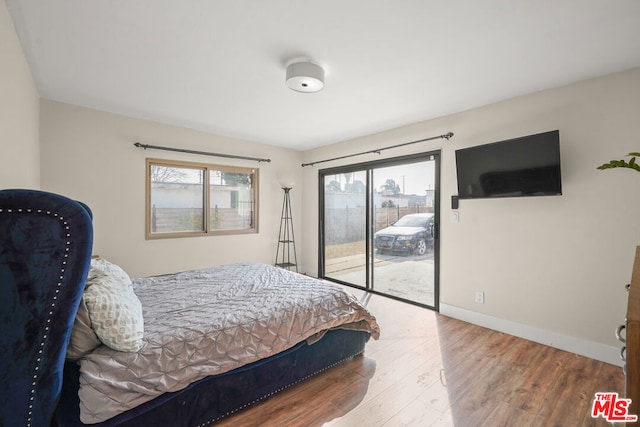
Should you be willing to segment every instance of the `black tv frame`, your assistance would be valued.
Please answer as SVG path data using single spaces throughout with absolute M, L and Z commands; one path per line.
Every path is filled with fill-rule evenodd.
M 559 130 L 550 131 L 455 150 L 458 196 L 460 200 L 476 199 L 562 195 L 562 182 L 559 139 Z

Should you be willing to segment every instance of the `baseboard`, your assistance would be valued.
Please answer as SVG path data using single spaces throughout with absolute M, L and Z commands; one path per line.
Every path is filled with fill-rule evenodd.
M 574 353 L 618 366 L 623 366 L 624 362 L 620 359 L 620 351 L 622 346 L 616 347 L 598 343 L 548 330 L 495 317 L 451 305 L 440 303 L 439 312 L 444 315 L 522 338 Z

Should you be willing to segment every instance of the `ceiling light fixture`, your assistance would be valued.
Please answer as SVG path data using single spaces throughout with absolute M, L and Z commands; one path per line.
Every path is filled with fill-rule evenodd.
M 286 85 L 291 89 L 298 92 L 311 93 L 318 92 L 324 88 L 324 69 L 318 65 L 308 62 L 296 62 L 287 66 L 286 75 Z

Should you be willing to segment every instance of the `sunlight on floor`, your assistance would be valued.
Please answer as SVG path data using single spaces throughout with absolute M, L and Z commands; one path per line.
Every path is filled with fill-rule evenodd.
M 455 426 L 450 407 L 447 383 L 439 336 L 436 313 L 427 309 L 397 302 L 400 312 L 376 309 L 378 305 L 389 303 L 387 298 L 344 286 L 375 314 L 383 332 L 379 341 L 370 340 L 367 346 L 364 357 L 377 365 L 375 375 L 369 380 L 367 393 L 359 404 L 343 416 L 324 424 L 328 426 Z M 402 320 L 398 320 L 396 316 L 402 316 Z M 389 347 L 396 349 L 390 353 Z

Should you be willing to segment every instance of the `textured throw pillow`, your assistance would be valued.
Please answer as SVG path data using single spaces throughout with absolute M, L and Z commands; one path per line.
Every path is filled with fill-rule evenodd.
M 91 269 L 96 270 L 102 271 L 108 275 L 113 276 L 115 280 L 128 285 L 132 285 L 132 282 L 128 274 L 119 266 L 110 262 L 103 258 L 93 258 L 91 261 Z
M 119 351 L 132 352 L 138 351 L 143 345 L 144 326 L 141 303 L 134 293 L 131 280 L 127 273 L 119 266 L 101 258 L 91 259 L 91 265 L 82 299 L 74 323 L 66 357 L 70 360 L 78 360 L 102 344 Z
M 144 324 L 141 303 L 133 291 L 130 278 L 122 269 L 104 260 L 93 260 L 87 281 L 87 286 L 84 293 L 83 298 L 87 308 L 92 328 L 102 343 L 115 350 L 127 352 L 136 352 L 143 346 Z

